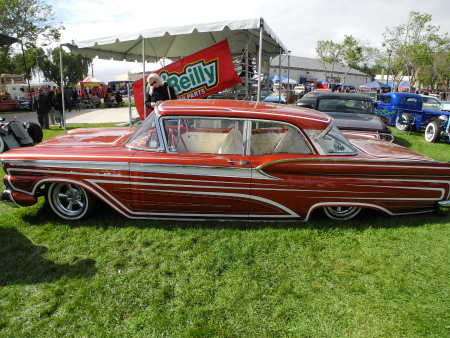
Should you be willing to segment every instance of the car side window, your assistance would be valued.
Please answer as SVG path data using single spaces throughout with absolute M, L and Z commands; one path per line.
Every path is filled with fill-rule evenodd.
M 164 119 L 163 124 L 169 152 L 186 153 L 211 154 L 227 154 L 242 155 L 244 147 L 243 136 L 244 124 L 244 120 L 222 119 L 183 118 L 182 118 L 180 119 Z
M 389 96 L 384 96 L 382 100 L 383 103 L 391 103 L 391 97 Z
M 275 122 L 257 121 L 252 121 L 251 128 L 250 155 L 255 156 L 274 154 L 312 154 L 311 149 L 303 136 L 298 129 L 290 125 Z

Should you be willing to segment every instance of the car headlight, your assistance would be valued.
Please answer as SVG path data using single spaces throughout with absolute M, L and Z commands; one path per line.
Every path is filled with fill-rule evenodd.
M 441 115 L 438 117 L 438 121 L 442 124 L 446 124 L 448 120 L 448 116 L 446 115 Z

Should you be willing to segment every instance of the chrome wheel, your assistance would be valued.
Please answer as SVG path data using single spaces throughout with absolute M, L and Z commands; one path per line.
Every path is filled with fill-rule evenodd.
M 94 196 L 81 187 L 68 183 L 53 183 L 49 188 L 47 194 L 47 201 L 54 212 L 61 218 L 74 220 L 77 219 L 82 219 L 88 217 L 94 209 L 96 200 Z
M 409 113 L 405 113 L 401 115 L 401 119 L 400 121 L 398 114 L 397 116 L 395 124 L 395 128 L 400 131 L 407 131 L 411 129 L 413 127 L 407 122 L 413 120 L 412 115 L 408 114 Z
M 425 130 L 425 140 L 428 142 L 436 142 L 439 140 L 441 132 L 441 129 L 439 123 L 435 121 L 431 121 L 427 126 Z
M 361 207 L 339 206 L 334 206 L 332 207 L 324 207 L 323 210 L 326 215 L 331 219 L 338 220 L 348 220 L 353 218 L 357 215 L 359 214 L 362 209 Z

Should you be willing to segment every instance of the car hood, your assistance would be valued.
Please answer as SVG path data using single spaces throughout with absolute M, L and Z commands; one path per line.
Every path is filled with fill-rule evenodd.
M 379 159 L 397 161 L 430 161 L 435 162 L 434 160 L 428 157 L 404 147 L 396 144 L 378 140 L 367 139 L 361 138 L 357 138 L 347 137 L 353 146 L 364 153 L 369 157 L 375 159 Z
M 334 119 L 334 122 L 337 127 L 342 130 L 369 130 L 386 132 L 390 132 L 390 130 L 376 115 L 368 114 L 342 113 L 338 112 L 325 112 Z
M 64 135 L 57 136 L 42 142 L 35 146 L 37 147 L 108 147 L 121 146 L 128 137 L 136 128 L 131 128 L 125 127 L 123 128 L 84 128 L 76 129 Z

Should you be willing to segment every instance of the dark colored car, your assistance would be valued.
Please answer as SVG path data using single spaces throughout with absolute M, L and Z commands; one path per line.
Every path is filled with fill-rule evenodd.
M 307 108 L 313 108 L 316 101 L 316 99 L 319 95 L 323 93 L 328 93 L 324 91 L 313 91 L 305 94 L 304 95 L 301 99 L 297 100 L 294 104 L 296 106 Z
M 31 100 L 19 100 L 16 105 L 16 109 L 18 110 L 33 111 L 32 104 Z
M 323 93 L 317 97 L 314 105 L 314 109 L 325 113 L 331 116 L 334 120 L 335 124 L 346 136 L 353 135 L 359 137 L 365 137 L 379 139 L 392 142 L 393 138 L 390 128 L 386 125 L 390 122 L 388 120 L 384 121 L 375 113 L 374 104 L 371 98 L 365 95 L 349 93 L 331 93 Z

